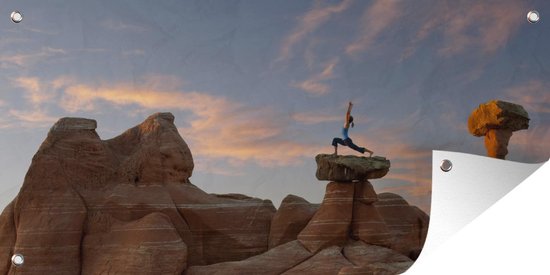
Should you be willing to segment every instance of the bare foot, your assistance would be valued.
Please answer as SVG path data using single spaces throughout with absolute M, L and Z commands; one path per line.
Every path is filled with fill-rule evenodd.
M 370 157 L 372 157 L 373 153 L 374 152 L 370 152 L 369 158 Z

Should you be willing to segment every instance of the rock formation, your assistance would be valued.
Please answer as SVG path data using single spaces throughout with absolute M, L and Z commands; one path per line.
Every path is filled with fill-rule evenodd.
M 327 184 L 325 198 L 319 206 L 294 195 L 287 196 L 276 211 L 271 202 L 238 194 L 215 195 L 204 192 L 189 181 L 194 167 L 191 152 L 174 125 L 174 117 L 169 113 L 155 113 L 137 126 L 110 140 L 101 140 L 95 130 L 95 120 L 79 118 L 61 118 L 51 129 L 34 157 L 19 193 L 0 215 L 0 273 L 71 274 L 260 274 L 369 274 L 378 272 L 392 274 L 406 270 L 420 252 L 427 233 L 428 216 L 395 194 L 377 194 L 367 179 L 383 177 L 389 170 L 389 161 L 382 157 L 364 158 L 348 156 L 317 156 L 319 178 L 332 180 Z M 12 265 L 10 258 L 15 252 L 24 255 L 25 263 L 21 266 Z
M 74 118 L 61 118 L 51 129 L 34 157 L 19 194 L 0 216 L 0 273 L 19 272 L 68 274 L 112 272 L 132 274 L 182 273 L 187 266 L 241 260 L 267 251 L 270 225 L 275 211 L 272 202 L 243 196 L 218 196 L 205 193 L 189 182 L 194 165 L 190 150 L 177 131 L 172 113 L 156 113 L 139 125 L 110 140 L 101 140 L 95 131 L 96 122 L 88 119 Z M 20 267 L 10 266 L 10 256 L 15 253 L 24 255 L 26 263 Z
M 489 157 L 504 159 L 508 152 L 507 147 L 513 132 L 529 128 L 529 118 L 528 114 L 522 106 L 517 104 L 498 100 L 494 100 L 486 103 L 482 104 L 472 112 L 468 120 L 468 129 L 471 134 L 475 136 L 485 136 L 485 146 Z

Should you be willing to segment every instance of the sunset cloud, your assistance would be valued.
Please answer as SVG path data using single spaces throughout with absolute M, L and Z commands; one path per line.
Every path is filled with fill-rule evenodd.
M 36 77 L 20 77 L 13 80 L 14 87 L 18 87 L 24 90 L 24 98 L 30 103 L 34 106 L 38 106 L 43 103 L 51 100 L 54 96 L 53 91 L 49 91 L 43 90 L 43 85 L 40 80 Z
M 291 85 L 302 90 L 311 95 L 315 96 L 319 96 L 327 94 L 330 92 L 330 86 L 324 82 L 334 78 L 334 67 L 337 65 L 338 61 L 336 58 L 328 63 L 320 73 L 314 75 L 307 80 Z
M 178 128 L 193 149 L 193 153 L 204 158 L 225 159 L 230 159 L 238 161 L 251 161 L 263 166 L 280 165 L 285 165 L 302 161 L 302 157 L 309 157 L 319 150 L 319 146 L 313 146 L 304 141 L 298 141 L 292 138 L 288 128 L 291 121 L 272 109 L 249 107 L 220 96 L 215 96 L 202 92 L 174 89 L 178 82 L 173 79 L 154 77 L 139 85 L 121 83 L 112 85 L 95 86 L 82 84 L 75 84 L 64 87 L 60 107 L 71 113 L 83 110 L 90 111 L 95 110 L 100 102 L 111 104 L 117 106 L 129 106 L 134 105 L 138 108 L 144 108 L 152 111 L 159 110 L 187 111 L 191 113 L 191 119 L 185 122 L 190 126 Z
M 331 17 L 348 9 L 353 2 L 350 0 L 344 0 L 337 4 L 325 6 L 321 1 L 317 1 L 312 9 L 299 18 L 299 22 L 298 24 L 283 41 L 278 60 L 286 60 L 292 56 L 292 49 L 295 45 L 300 43 L 306 36 L 312 33 L 331 19 Z
M 361 28 L 360 33 L 354 41 L 346 47 L 346 52 L 351 55 L 365 51 L 373 44 L 378 36 L 385 30 L 392 25 L 392 23 L 401 15 L 401 8 L 398 0 L 375 0 L 364 12 L 360 24 Z
M 56 57 L 67 54 L 65 50 L 57 48 L 43 47 L 42 49 L 34 51 L 31 53 L 26 53 L 10 54 L 0 55 L 0 67 L 5 68 L 14 65 L 21 67 L 28 67 L 53 57 Z
M 526 9 L 521 1 L 506 0 L 494 3 L 490 3 L 481 1 L 473 1 L 467 4 L 463 2 L 452 3 L 440 2 L 434 2 L 430 9 L 424 10 L 426 20 L 423 21 L 417 31 L 410 45 L 404 52 L 403 57 L 408 58 L 415 52 L 421 42 L 430 37 L 437 35 L 442 35 L 442 44 L 438 45 L 438 54 L 445 56 L 453 56 L 463 52 L 468 49 L 481 49 L 482 53 L 487 54 L 491 54 L 506 44 L 511 36 L 516 32 L 520 25 L 525 20 L 523 11 Z

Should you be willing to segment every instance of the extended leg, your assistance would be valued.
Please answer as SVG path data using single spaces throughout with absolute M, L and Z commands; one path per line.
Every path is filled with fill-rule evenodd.
M 369 152 L 371 157 L 373 153 L 373 152 L 363 147 L 360 147 L 354 144 L 352 140 L 348 138 L 348 139 L 345 140 L 346 145 L 351 148 L 363 154 L 366 152 Z
M 335 148 L 334 155 L 337 155 L 337 150 L 338 144 L 345 145 L 346 145 L 344 141 L 340 138 L 337 138 L 337 137 L 333 139 L 332 144 L 334 147 Z

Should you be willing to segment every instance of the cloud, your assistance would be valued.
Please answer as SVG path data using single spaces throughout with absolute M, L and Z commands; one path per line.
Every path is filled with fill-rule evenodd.
M 34 77 L 20 77 L 13 80 L 14 87 L 18 87 L 23 89 L 25 94 L 24 96 L 26 100 L 34 106 L 38 106 L 43 103 L 50 101 L 55 95 L 53 92 L 43 91 L 43 85 L 38 78 Z
M 320 73 L 314 75 L 308 79 L 304 81 L 297 83 L 291 85 L 295 87 L 301 89 L 307 93 L 314 96 L 319 96 L 327 94 L 330 92 L 330 86 L 323 82 L 334 78 L 334 67 L 338 64 L 338 59 L 334 59 L 328 63 Z
M 333 5 L 323 6 L 320 2 L 316 2 L 315 6 L 305 14 L 299 18 L 299 23 L 283 41 L 278 60 L 286 60 L 292 56 L 292 48 L 303 40 L 308 35 L 312 33 L 325 23 L 330 20 L 333 15 L 338 14 L 348 9 L 353 1 L 350 0 L 344 0 L 337 4 Z
M 0 55 L 0 67 L 6 68 L 15 65 L 26 68 L 32 66 L 36 64 L 44 61 L 51 57 L 62 55 L 66 55 L 66 51 L 62 49 L 48 47 L 44 47 L 39 50 L 32 53 L 26 54 L 18 54 Z
M 401 15 L 401 8 L 399 5 L 399 1 L 395 0 L 375 0 L 364 12 L 360 24 L 361 28 L 359 36 L 350 44 L 346 48 L 346 52 L 351 55 L 365 51 L 372 45 L 376 38 L 394 22 Z
M 184 138 L 191 146 L 194 154 L 202 158 L 213 159 L 221 159 L 237 163 L 241 161 L 253 162 L 262 166 L 286 165 L 303 161 L 303 157 L 309 157 L 320 150 L 320 146 L 315 146 L 293 138 L 289 128 L 291 121 L 283 114 L 278 113 L 272 109 L 263 107 L 259 108 L 250 107 L 220 96 L 214 96 L 207 93 L 195 91 L 184 91 L 180 88 L 174 89 L 178 82 L 172 78 L 153 77 L 140 84 L 121 83 L 112 85 L 98 85 L 72 84 L 64 87 L 60 103 L 60 107 L 69 112 L 75 112 L 84 110 L 91 111 L 95 110 L 100 102 L 120 107 L 134 106 L 139 109 L 184 111 L 191 114 L 188 125 L 179 128 Z
M 438 50 L 439 54 L 445 56 L 452 56 L 463 52 L 469 49 L 479 49 L 485 54 L 492 54 L 506 44 L 508 40 L 517 30 L 520 25 L 525 20 L 523 11 L 527 10 L 523 3 L 519 1 L 507 0 L 496 3 L 479 1 L 465 2 L 434 2 L 429 9 L 425 10 L 426 14 L 423 18 L 427 18 L 418 29 L 414 38 L 412 39 L 411 44 L 404 52 L 403 57 L 407 58 L 415 52 L 421 42 L 430 37 L 442 35 L 443 39 L 437 39 L 443 41 Z

